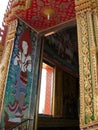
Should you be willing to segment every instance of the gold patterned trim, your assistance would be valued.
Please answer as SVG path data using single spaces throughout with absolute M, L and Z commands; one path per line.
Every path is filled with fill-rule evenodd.
M 9 65 L 12 52 L 14 44 L 15 32 L 13 33 L 13 37 L 11 37 L 8 41 L 8 38 L 6 38 L 6 42 L 5 47 L 4 49 L 2 58 L 0 66 L 0 118 L 1 116 L 2 110 L 4 97 L 5 89 L 6 82 L 8 74 Z M 16 22 L 16 20 L 14 20 L 11 24 L 15 24 Z M 9 37 L 9 36 L 10 35 L 6 36 Z M 11 25 L 8 26 L 10 27 Z

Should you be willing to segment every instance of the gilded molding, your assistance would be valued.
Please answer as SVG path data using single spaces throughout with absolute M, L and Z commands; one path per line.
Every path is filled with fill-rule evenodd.
M 4 50 L 3 55 L 0 66 L 0 114 L 1 116 L 3 102 L 5 87 L 6 81 L 8 70 L 10 56 L 12 48 L 12 44 L 13 46 L 12 42 L 8 42 L 10 43 L 7 43 Z
M 10 22 L 10 24 L 8 24 L 8 34 L 6 38 L 7 41 L 14 38 L 15 35 L 14 35 L 16 31 L 17 23 L 17 19 L 13 20 L 15 21 Z
M 75 6 L 76 12 L 77 23 L 78 29 L 78 34 L 79 58 L 79 62 L 80 68 L 79 66 L 80 76 L 80 126 L 82 129 L 85 125 L 89 130 L 88 124 L 90 127 L 90 124 L 94 124 L 94 122 L 98 120 L 98 101 L 96 101 L 96 99 L 98 100 L 98 87 L 95 86 L 98 86 L 98 69 L 97 71 L 98 66 L 98 62 L 96 56 L 96 45 L 98 45 L 98 0 L 76 0 L 75 2 L 76 4 L 76 8 Z
M 30 0 L 29 1 L 27 0 L 23 1 L 25 0 L 16 0 L 12 1 L 9 1 L 9 4 L 8 4 L 6 12 L 4 18 L 5 23 L 7 23 L 7 24 L 13 20 L 13 19 L 17 18 L 16 15 L 17 15 L 17 11 L 20 12 L 18 11 L 23 11 L 27 9 L 26 7 L 28 4 Z
M 78 17 L 77 16 L 78 31 L 78 35 L 79 51 L 79 63 L 80 67 L 79 65 L 80 75 L 80 127 L 82 127 L 82 125 L 87 124 L 92 122 L 94 117 L 93 118 L 94 114 L 93 116 L 94 111 L 93 102 L 93 97 L 92 80 L 91 68 L 90 57 L 89 40 L 88 41 L 89 36 L 88 29 L 88 18 L 86 18 L 91 16 L 87 16 L 88 14 L 87 15 L 84 11 L 84 13 L 81 13 L 81 15 L 77 15 Z
M 87 17 L 88 23 L 88 30 L 89 36 L 90 50 L 90 57 L 91 63 L 92 77 L 92 85 L 94 97 L 93 96 L 94 102 L 94 120 L 97 120 L 98 118 L 98 105 L 97 107 L 98 102 L 97 104 L 98 100 L 97 102 L 98 98 L 97 99 L 96 95 L 97 90 L 96 87 L 98 83 L 96 82 L 98 82 L 97 79 L 97 68 L 96 53 L 96 48 L 95 50 L 96 46 L 96 45 L 94 37 L 94 30 L 92 18 L 92 14 L 88 13 Z M 98 97 L 98 94 L 97 95 Z
M 75 6 L 76 4 L 75 9 L 77 13 L 81 13 L 81 11 L 85 11 L 89 9 L 93 10 L 94 9 L 96 8 L 98 11 L 98 2 L 95 0 L 75 0 Z
M 10 59 L 12 53 L 14 42 L 15 35 L 15 31 L 14 30 L 13 37 L 9 38 L 9 41 L 8 38 L 10 34 L 10 30 L 7 36 L 6 41 L 6 42 L 2 57 L 0 67 L 0 118 L 1 116 L 3 103 L 4 97 L 5 88 L 7 76 L 8 76 L 8 71 L 9 67 Z M 16 21 L 15 19 L 12 23 L 11 21 L 11 25 L 9 25 L 8 30 L 9 28 L 9 27 L 16 23 Z
M 26 0 L 26 9 L 30 7 L 32 0 Z
M 93 15 L 94 27 L 95 34 L 96 46 L 98 49 L 98 9 L 94 9 L 93 11 Z
M 84 87 L 82 85 L 84 84 L 83 71 L 83 60 L 82 55 L 82 51 L 81 47 L 82 49 L 81 35 L 81 26 L 79 26 L 80 24 L 81 19 L 77 19 L 77 23 L 78 27 L 77 30 L 78 28 L 78 44 L 79 42 L 78 46 L 79 60 L 79 71 L 80 79 L 79 77 L 80 81 L 79 80 L 80 83 L 80 126 L 82 124 L 83 126 L 84 122 L 84 100 L 81 100 L 82 99 L 84 99 L 84 93 L 83 95 L 84 89 Z M 85 32 L 84 31 L 84 33 L 85 33 Z

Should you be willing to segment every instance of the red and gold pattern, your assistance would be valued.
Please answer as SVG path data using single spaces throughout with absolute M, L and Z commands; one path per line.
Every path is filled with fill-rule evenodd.
M 73 0 L 24 0 L 26 1 L 20 0 L 13 0 L 15 1 L 9 0 L 8 4 L 4 17 L 4 21 L 5 25 L 7 25 L 13 21 L 13 20 L 17 19 L 17 16 L 23 20 L 26 23 L 34 29 L 35 31 L 40 32 L 56 26 L 57 25 L 64 23 L 67 21 L 72 19 L 75 18 L 75 1 Z M 2 41 L 4 45 L 5 42 L 6 41 Z M 2 36 L 2 39 L 6 37 Z
M 54 26 L 65 22 L 74 18 L 75 18 L 75 5 L 74 0 L 44 0 L 36 1 L 38 0 L 33 0 L 31 4 L 30 8 L 29 8 L 26 10 L 20 13 L 19 14 L 18 16 L 31 26 L 33 28 L 37 31 L 41 31 L 49 28 Z M 45 15 L 45 9 L 50 9 L 49 15 L 50 15 L 48 20 L 48 14 Z M 51 16 L 51 10 L 53 10 L 53 14 Z

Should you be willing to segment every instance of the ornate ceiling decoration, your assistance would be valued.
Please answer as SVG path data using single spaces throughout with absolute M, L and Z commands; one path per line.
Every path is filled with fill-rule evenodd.
M 32 0 L 31 7 L 26 10 L 18 14 L 18 15 L 22 20 L 28 24 L 37 31 L 38 31 L 38 32 L 60 24 L 72 19 L 75 18 L 75 0 Z

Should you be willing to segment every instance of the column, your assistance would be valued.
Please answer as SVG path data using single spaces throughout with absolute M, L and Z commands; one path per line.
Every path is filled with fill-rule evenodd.
M 97 68 L 98 68 L 97 61 L 97 57 L 96 53 L 98 41 L 98 20 L 98 0 L 77 0 L 75 1 L 76 7 L 75 5 L 76 13 L 77 26 L 78 34 L 78 48 L 79 62 L 80 88 L 80 128 L 84 130 L 91 128 L 94 128 L 94 130 L 96 129 L 98 123 L 96 123 L 98 119 L 98 117 L 96 107 L 97 103 L 96 102 L 96 96 L 98 79 Z
M 6 37 L 5 45 L 3 55 L 1 60 L 0 69 L 0 118 L 1 116 L 2 109 L 4 94 L 5 88 L 7 75 L 8 75 L 9 64 L 10 62 L 10 58 L 12 51 L 14 43 L 15 31 L 16 33 L 17 20 L 15 20 L 11 22 L 8 26 L 8 33 Z

